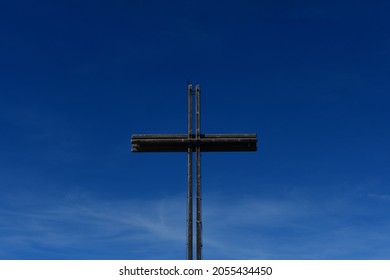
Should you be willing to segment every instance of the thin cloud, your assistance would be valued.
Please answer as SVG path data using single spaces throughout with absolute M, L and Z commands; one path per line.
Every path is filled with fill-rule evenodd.
M 368 197 L 376 199 L 382 201 L 386 202 L 390 202 L 390 195 L 384 194 L 379 194 L 372 193 L 368 194 Z
M 28 209 L 19 210 L 15 209 L 11 210 L 1 209 L 0 214 L 0 227 L 2 232 L 0 239 L 2 255 L 6 256 L 7 248 L 22 246 L 28 248 L 37 247 L 60 250 L 65 247 L 80 248 L 85 248 L 102 244 L 122 242 L 132 245 L 136 247 L 143 243 L 174 242 L 182 242 L 184 237 L 178 224 L 181 220 L 175 209 L 176 199 L 166 202 L 165 200 L 137 201 L 125 201 L 103 202 L 98 200 L 81 203 L 58 202 L 45 205 L 37 201 L 40 207 L 32 207 Z M 23 251 L 22 247 L 18 248 Z
M 148 199 L 103 201 L 87 195 L 88 199 L 75 199 L 62 201 L 50 199 L 30 201 L 29 208 L 13 208 L 8 205 L 17 205 L 16 197 L 7 197 L 0 212 L 0 258 L 16 258 L 27 255 L 29 259 L 40 255 L 51 255 L 58 258 L 77 258 L 81 255 L 91 259 L 146 259 L 154 257 L 156 259 L 185 259 L 185 195 L 184 195 Z M 204 259 L 319 259 L 368 258 L 382 258 L 390 253 L 390 240 L 387 234 L 390 228 L 390 219 L 379 220 L 369 226 L 364 221 L 364 209 L 355 213 L 350 210 L 358 208 L 353 204 L 361 202 L 342 198 L 313 202 L 292 197 L 278 200 L 266 198 L 241 196 L 233 197 L 214 197 L 208 193 L 208 198 L 204 204 Z

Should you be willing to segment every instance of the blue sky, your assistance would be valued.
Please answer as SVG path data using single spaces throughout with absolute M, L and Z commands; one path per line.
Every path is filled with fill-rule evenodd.
M 204 259 L 390 259 L 390 132 L 389 128 L 390 88 L 390 5 L 388 1 L 80 1 L 35 1 L 17 0 L 0 3 L 0 259 L 185 259 L 186 155 L 180 153 L 130 154 L 130 135 L 134 133 L 187 133 L 186 82 L 200 83 L 202 88 L 202 133 L 257 133 L 259 140 L 257 153 L 204 153 L 202 157 Z

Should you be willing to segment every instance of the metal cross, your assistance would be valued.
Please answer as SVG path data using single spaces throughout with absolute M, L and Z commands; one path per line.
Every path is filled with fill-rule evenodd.
M 202 259 L 202 217 L 201 202 L 202 198 L 201 193 L 201 152 L 222 152 L 245 151 L 257 151 L 257 138 L 256 134 L 201 134 L 200 129 L 200 86 L 196 84 L 195 91 L 195 116 L 196 130 L 194 134 L 193 129 L 193 100 L 194 94 L 192 85 L 188 84 L 188 134 L 133 134 L 131 140 L 132 148 L 132 152 L 187 152 L 188 156 L 188 184 L 187 207 L 187 259 L 193 259 L 193 169 L 192 165 L 193 161 L 193 152 L 196 152 L 196 259 Z

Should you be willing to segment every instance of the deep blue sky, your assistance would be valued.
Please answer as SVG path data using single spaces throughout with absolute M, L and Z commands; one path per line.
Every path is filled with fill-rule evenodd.
M 204 228 L 204 259 L 390 259 L 390 111 L 390 5 L 387 1 L 40 1 L 1 1 L 0 11 L 0 259 L 185 259 L 186 154 L 130 154 L 130 135 L 134 133 L 186 133 L 186 81 L 202 84 L 202 133 L 258 133 L 258 153 L 204 153 L 202 157 Z

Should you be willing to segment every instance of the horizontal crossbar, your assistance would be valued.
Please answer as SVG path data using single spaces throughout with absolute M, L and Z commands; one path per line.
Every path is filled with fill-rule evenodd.
M 198 140 L 195 135 L 188 136 L 187 134 L 139 134 L 137 135 L 132 135 L 131 145 L 132 143 L 132 152 L 187 152 L 189 147 L 193 152 L 198 145 L 199 145 L 202 152 L 221 152 L 244 151 L 257 151 L 257 134 L 202 134 Z

